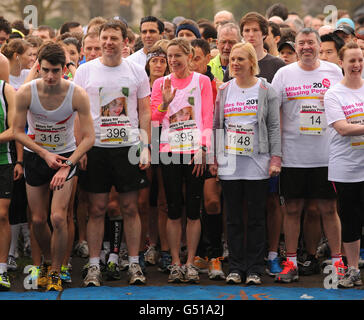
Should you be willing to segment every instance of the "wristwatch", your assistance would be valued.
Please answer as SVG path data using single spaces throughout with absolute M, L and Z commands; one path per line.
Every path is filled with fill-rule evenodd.
M 65 65 L 67 66 L 65 67 L 69 68 L 70 65 L 74 65 L 72 66 L 76 67 L 75 63 L 71 61 Z
M 22 166 L 23 168 L 23 161 L 16 161 L 15 164 L 18 164 Z
M 65 163 L 67 165 L 70 167 L 73 167 L 74 166 L 72 162 L 70 160 L 66 160 Z

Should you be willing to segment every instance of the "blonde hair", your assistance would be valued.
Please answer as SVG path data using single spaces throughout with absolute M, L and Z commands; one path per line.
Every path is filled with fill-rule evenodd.
M 253 76 L 257 76 L 260 72 L 258 61 L 257 57 L 256 52 L 252 44 L 247 42 L 248 43 L 238 43 L 233 46 L 230 53 L 230 59 L 232 52 L 236 49 L 242 49 L 248 54 L 248 58 L 251 64 L 251 73 Z M 231 69 L 229 66 L 229 73 L 231 77 Z M 229 63 L 230 65 L 230 60 Z
M 167 48 L 167 49 L 172 46 L 176 46 L 180 47 L 183 52 L 187 55 L 193 53 L 192 47 L 189 41 L 184 38 L 180 37 L 176 38 L 175 38 L 169 41 Z

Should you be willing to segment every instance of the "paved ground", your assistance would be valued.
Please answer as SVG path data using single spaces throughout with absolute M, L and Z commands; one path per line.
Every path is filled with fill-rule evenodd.
M 226 285 L 224 281 L 212 281 L 208 279 L 207 274 L 200 274 L 201 281 L 198 285 L 178 284 L 167 284 L 168 275 L 160 273 L 155 266 L 147 266 L 147 278 L 148 282 L 146 286 L 129 286 L 127 282 L 127 273 L 123 271 L 121 281 L 104 281 L 103 286 L 99 288 L 81 288 L 82 283 L 81 270 L 86 260 L 74 256 L 72 260 L 73 270 L 71 284 L 65 286 L 65 290 L 61 293 L 55 292 L 46 293 L 42 292 L 25 290 L 23 284 L 25 274 L 21 273 L 25 265 L 32 263 L 29 259 L 20 259 L 19 264 L 19 271 L 11 273 L 12 291 L 0 293 L 0 300 L 125 300 L 148 300 L 152 301 L 171 300 L 193 300 L 197 302 L 201 300 L 227 301 L 232 300 L 364 300 L 364 287 L 357 287 L 353 289 L 333 289 L 329 290 L 324 288 L 324 274 L 300 277 L 299 282 L 288 284 L 278 284 L 269 276 L 263 276 L 263 284 L 259 286 L 250 286 L 242 285 L 236 286 Z M 224 270 L 228 269 L 225 263 Z

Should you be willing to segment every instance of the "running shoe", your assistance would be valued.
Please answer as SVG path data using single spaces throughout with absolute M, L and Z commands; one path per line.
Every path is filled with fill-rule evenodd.
M 86 287 L 97 287 L 101 286 L 102 279 L 101 274 L 100 267 L 96 265 L 92 265 L 87 268 L 87 274 L 83 281 L 83 286 Z
M 188 253 L 187 246 L 182 246 L 180 249 L 180 259 L 182 262 L 183 263 L 187 261 Z
M 336 269 L 337 279 L 339 280 L 343 279 L 345 275 L 347 272 L 347 265 L 346 267 L 341 258 L 340 260 L 335 263 L 334 265 L 335 271 Z
M 136 263 L 131 263 L 128 270 L 129 278 L 129 284 L 132 285 L 142 284 L 146 284 L 146 278 L 143 273 L 140 265 Z
M 274 258 L 276 259 L 271 260 L 267 260 L 267 262 L 266 273 L 271 276 L 275 276 L 275 275 L 280 273 L 281 271 L 282 273 L 282 269 L 280 265 L 280 261 L 279 257 Z
M 145 262 L 150 265 L 156 265 L 156 264 L 158 260 L 158 253 L 155 247 L 155 246 L 150 245 L 152 246 L 148 246 L 146 252 L 144 254 Z
M 46 291 L 61 291 L 63 290 L 62 285 L 62 281 L 58 272 L 54 271 L 52 271 L 48 276 Z
M 222 268 L 222 263 L 223 257 L 219 257 L 217 258 L 213 258 L 209 261 L 208 276 L 210 280 L 223 280 L 226 278 Z
M 182 265 L 174 264 L 169 267 L 170 271 L 168 279 L 169 284 L 170 283 L 180 283 L 184 282 L 184 271 L 181 266 Z
M 198 274 L 198 270 L 192 265 L 194 264 L 187 264 L 189 265 L 184 265 L 182 268 L 184 274 L 184 278 L 183 282 L 192 283 L 199 283 L 200 279 Z
M 254 274 L 250 274 L 247 276 L 245 284 L 250 285 L 259 285 L 263 282 L 261 282 L 261 277 L 257 274 L 252 273 Z
M 276 282 L 289 283 L 294 281 L 298 281 L 298 272 L 297 268 L 294 264 L 294 263 L 288 260 L 287 260 L 282 263 L 283 267 L 283 271 L 275 276 L 275 280 Z
M 343 288 L 351 288 L 355 286 L 360 286 L 363 284 L 362 281 L 361 277 L 360 270 L 356 270 L 355 268 L 349 267 L 347 272 L 346 273 L 343 278 L 338 281 L 338 287 Z
M 358 263 L 359 268 L 363 268 L 364 266 L 364 250 L 362 247 L 360 250 L 359 262 Z
M 202 258 L 198 256 L 195 256 L 194 258 L 193 265 L 199 273 L 208 273 L 209 269 L 209 261 L 207 257 L 206 258 Z
M 158 265 L 158 271 L 165 273 L 167 273 L 170 271 L 169 268 L 171 264 L 172 260 L 172 258 L 168 251 L 161 251 Z
M 0 274 L 0 291 L 9 291 L 10 289 L 10 280 L 8 275 L 7 272 L 5 272 Z
M 7 265 L 7 269 L 10 271 L 16 271 L 18 268 L 15 257 L 11 255 L 8 256 Z
M 89 250 L 87 241 L 82 241 L 78 243 L 77 244 L 74 249 L 74 251 L 76 254 L 78 256 L 82 258 L 87 258 L 89 255 Z
M 303 263 L 298 267 L 299 273 L 300 275 L 307 276 L 320 273 L 320 266 L 319 262 L 313 255 L 309 255 Z
M 316 257 L 319 259 L 326 259 L 331 257 L 331 251 L 328 242 L 329 241 L 325 238 L 321 239 L 321 240 L 316 252 Z
M 68 266 L 66 266 L 62 265 L 61 268 L 60 277 L 62 281 L 66 283 L 70 283 L 72 282 L 70 270 L 69 270 Z
M 120 271 L 124 271 L 128 269 L 129 267 L 128 252 L 127 248 L 121 248 L 119 252 L 119 265 Z
M 50 268 L 51 266 L 45 263 L 44 263 L 40 265 L 39 275 L 37 281 L 37 286 L 40 288 L 44 288 L 47 286 L 48 280 L 48 275 L 50 271 Z
M 238 284 L 242 283 L 242 280 L 240 274 L 232 272 L 233 273 L 229 273 L 229 274 L 226 278 L 226 283 L 229 284 Z
M 29 285 L 33 287 L 32 285 L 36 283 L 38 286 L 38 279 L 40 275 L 40 267 L 38 266 L 32 265 L 28 270 L 29 277 L 26 279 L 30 280 L 28 282 Z
M 107 265 L 106 270 L 107 279 L 110 280 L 120 280 L 121 276 L 120 275 L 120 271 L 119 266 L 115 263 L 110 261 Z

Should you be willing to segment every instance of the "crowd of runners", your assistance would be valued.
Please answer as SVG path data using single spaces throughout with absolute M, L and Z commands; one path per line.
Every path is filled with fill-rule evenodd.
M 265 272 L 281 283 L 297 282 L 299 277 L 320 273 L 323 266 L 332 265 L 337 277 L 339 287 L 348 288 L 362 285 L 360 269 L 364 264 L 363 238 L 364 196 L 364 15 L 351 16 L 344 10 L 338 10 L 338 21 L 325 21 L 324 15 L 301 17 L 280 4 L 274 4 L 263 13 L 252 12 L 242 15 L 224 10 L 215 14 L 213 22 L 202 18 L 196 21 L 179 16 L 170 21 L 152 16 L 143 17 L 136 32 L 123 17 L 94 17 L 86 27 L 75 21 L 67 22 L 57 29 L 45 25 L 27 29 L 21 20 L 10 21 L 0 16 L 0 290 L 11 290 L 9 273 L 18 269 L 17 261 L 22 255 L 32 258 L 29 280 L 39 289 L 62 291 L 64 283 L 72 282 L 72 255 L 88 259 L 82 270 L 83 286 L 100 286 L 106 281 L 119 280 L 122 271 L 127 270 L 129 285 L 147 284 L 146 269 L 155 264 L 169 283 L 198 283 L 202 272 L 213 281 L 222 280 L 229 284 L 260 285 Z

